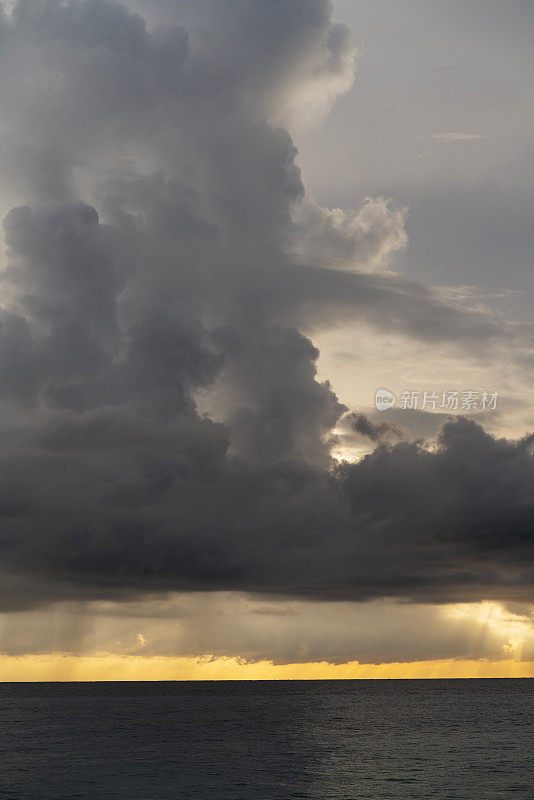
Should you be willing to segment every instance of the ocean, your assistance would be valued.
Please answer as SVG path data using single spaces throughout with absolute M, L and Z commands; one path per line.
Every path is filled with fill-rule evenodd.
M 533 712 L 534 680 L 475 680 L 381 680 L 245 682 L 25 683 L 0 684 L 0 797 L 27 800 L 261 800 L 300 798 L 347 800 L 495 800 L 509 797 L 534 799 L 534 739 Z

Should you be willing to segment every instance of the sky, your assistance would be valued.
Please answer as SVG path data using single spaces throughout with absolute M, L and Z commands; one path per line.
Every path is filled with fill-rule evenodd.
M 0 262 L 0 516 L 0 680 L 207 678 L 534 676 L 534 455 L 532 278 L 532 5 L 528 3 L 340 0 L 158 0 L 118 3 L 111 0 L 20 0 L 3 4 L 0 19 L 0 215 L 4 221 Z M 392 393 L 393 407 L 379 411 L 376 391 Z

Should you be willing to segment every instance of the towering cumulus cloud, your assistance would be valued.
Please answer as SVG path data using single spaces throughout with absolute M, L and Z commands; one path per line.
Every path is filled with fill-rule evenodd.
M 375 198 L 354 212 L 321 209 L 305 191 L 287 126 L 295 116 L 322 113 L 352 83 L 354 55 L 346 26 L 333 22 L 328 1 L 185 0 L 132 10 L 110 0 L 20 0 L 0 17 L 0 158 L 5 241 L 0 338 L 1 452 L 0 536 L 3 609 L 33 607 L 64 598 L 130 598 L 162 590 L 228 590 L 347 599 L 386 595 L 431 600 L 528 597 L 531 578 L 534 461 L 531 438 L 516 443 L 494 439 L 474 423 L 460 419 L 445 424 L 436 450 L 389 438 L 359 464 L 334 464 L 331 455 L 335 427 L 346 411 L 329 384 L 316 380 L 317 350 L 309 337 L 312 327 L 347 315 L 428 339 L 447 338 L 473 348 L 516 336 L 499 318 L 449 305 L 437 293 L 381 269 L 405 242 L 405 210 Z

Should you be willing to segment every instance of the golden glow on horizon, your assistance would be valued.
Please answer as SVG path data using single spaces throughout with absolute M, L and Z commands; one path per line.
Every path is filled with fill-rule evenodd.
M 503 654 L 507 656 L 513 661 L 520 662 L 524 643 L 532 632 L 532 623 L 528 617 L 512 613 L 498 603 L 485 601 L 480 603 L 460 604 L 447 605 L 444 610 L 447 616 L 457 619 L 472 619 L 480 624 L 496 631 L 504 640 L 502 647 Z
M 127 656 L 108 654 L 96 656 L 76 656 L 64 654 L 45 654 L 22 656 L 0 656 L 0 681 L 69 681 L 172 680 L 264 680 L 360 678 L 364 679 L 427 678 L 505 678 L 534 677 L 534 661 L 525 662 L 509 659 L 499 661 L 475 660 L 438 660 L 401 663 L 363 664 L 352 662 L 344 664 L 330 664 L 326 662 L 301 663 L 278 665 L 268 662 L 240 663 L 236 658 L 186 658 Z

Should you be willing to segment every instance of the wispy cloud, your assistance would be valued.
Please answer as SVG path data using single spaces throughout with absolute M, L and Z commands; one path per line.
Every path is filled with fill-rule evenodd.
M 441 142 L 472 141 L 490 138 L 485 134 L 474 134 L 459 132 L 448 132 L 446 133 L 440 133 L 434 134 L 431 138 L 436 141 Z
M 483 140 L 490 137 L 486 134 L 481 134 L 458 132 L 448 132 L 444 133 L 436 133 L 430 136 L 419 136 L 415 138 L 416 141 L 424 143 L 441 144 L 448 144 L 454 142 L 459 142 Z M 427 158 L 431 156 L 435 155 L 440 151 L 428 148 L 413 156 L 417 159 Z

